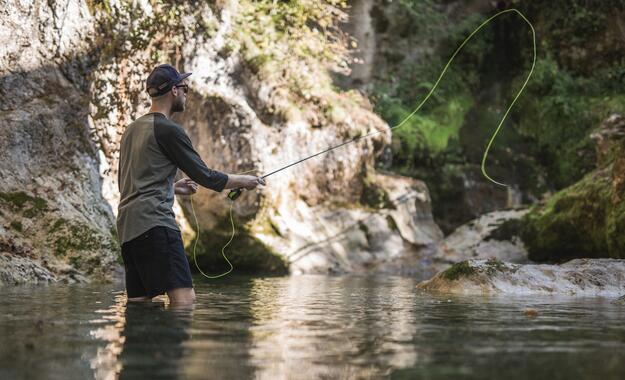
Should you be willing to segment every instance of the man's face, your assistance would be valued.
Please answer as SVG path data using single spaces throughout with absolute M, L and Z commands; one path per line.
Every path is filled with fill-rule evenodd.
M 185 91 L 188 89 L 182 86 L 188 86 L 187 80 L 185 79 L 172 88 L 172 94 L 174 98 L 172 104 L 172 113 L 177 112 L 183 112 L 185 108 L 186 96 Z

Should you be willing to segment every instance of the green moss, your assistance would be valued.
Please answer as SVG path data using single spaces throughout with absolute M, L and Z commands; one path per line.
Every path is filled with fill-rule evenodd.
M 360 202 L 362 205 L 370 207 L 374 209 L 395 209 L 394 205 L 391 201 L 388 192 L 380 186 L 373 180 L 371 176 L 367 175 L 363 180 L 363 187 L 360 199 Z
M 476 273 L 476 270 L 470 265 L 468 261 L 463 261 L 453 265 L 453 266 L 443 272 L 441 275 L 444 278 L 451 281 L 454 281 L 462 277 L 467 277 L 472 275 Z
M 621 202 L 610 210 L 606 219 L 606 230 L 605 230 L 607 242 L 607 247 L 611 257 L 625 258 L 625 202 Z
M 55 248 L 54 253 L 57 256 L 65 256 L 72 252 L 86 250 L 93 250 L 100 249 L 102 245 L 99 234 L 89 226 L 69 221 L 65 221 L 60 225 L 65 225 L 65 234 L 57 238 L 54 243 Z
M 545 204 L 532 207 L 522 220 L 523 224 L 521 236 L 528 249 L 530 259 L 537 261 L 560 261 L 580 257 L 606 257 L 621 258 L 625 257 L 625 241 L 617 231 L 625 225 L 624 209 L 623 205 L 613 205 L 611 201 L 612 195 L 609 166 L 608 168 L 590 173 L 577 183 L 553 195 Z
M 68 222 L 68 220 L 64 218 L 58 218 L 52 226 L 49 231 L 49 233 L 53 233 L 59 230 L 62 226 L 67 224 Z
M 491 240 L 506 241 L 510 241 L 514 237 L 520 235 L 523 224 L 520 219 L 511 219 L 503 222 L 496 228 L 489 233 L 490 234 L 483 239 L 486 241 Z
M 399 230 L 399 229 L 394 219 L 391 215 L 387 215 L 386 218 L 387 224 L 389 229 L 392 231 L 398 232 Z
M 21 222 L 17 221 L 12 221 L 10 224 L 10 226 L 14 229 L 19 232 L 21 232 L 23 231 L 23 227 Z
M 506 266 L 502 261 L 492 258 L 488 260 L 487 260 L 485 264 L 485 272 L 489 275 L 493 275 L 498 272 L 502 272 L 507 271 L 508 268 Z
M 48 202 L 43 198 L 31 196 L 21 190 L 17 192 L 0 192 L 0 200 L 7 204 L 13 211 L 22 211 L 23 216 L 31 218 L 40 215 L 48 209 Z M 28 209 L 24 210 L 26 206 L 30 206 Z

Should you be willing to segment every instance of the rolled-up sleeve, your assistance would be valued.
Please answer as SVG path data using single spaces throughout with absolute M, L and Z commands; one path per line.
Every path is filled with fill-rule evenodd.
M 228 175 L 224 173 L 208 168 L 207 166 L 193 147 L 190 139 L 182 127 L 171 124 L 164 124 L 156 123 L 154 127 L 154 135 L 159 146 L 165 155 L 181 170 L 191 179 L 204 187 L 220 192 L 224 189 L 228 181 Z

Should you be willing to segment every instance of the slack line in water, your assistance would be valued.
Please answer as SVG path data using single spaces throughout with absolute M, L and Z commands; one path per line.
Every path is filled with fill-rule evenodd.
M 398 124 L 383 130 L 376 130 L 366 134 L 353 138 L 309 156 L 303 158 L 261 176 L 260 178 L 264 179 L 270 176 L 308 160 L 362 139 L 367 138 L 382 133 L 390 132 L 394 129 L 399 128 L 418 112 L 431 96 L 450 66 L 455 57 L 469 40 L 481 29 L 492 20 L 504 14 L 513 12 L 519 15 L 522 19 L 530 28 L 532 34 L 533 56 L 532 65 L 528 74 L 523 84 L 508 107 L 487 145 L 482 158 L 481 167 L 482 174 L 490 181 L 498 185 L 505 186 L 509 186 L 491 178 L 486 172 L 485 168 L 485 164 L 488 153 L 493 142 L 509 113 L 526 86 L 533 72 L 536 61 L 536 39 L 534 27 L 528 19 L 519 11 L 513 8 L 498 12 L 480 24 L 461 44 L 455 51 L 450 58 L 433 86 L 425 97 L 411 113 Z M 233 270 L 233 266 L 226 256 L 224 250 L 233 241 L 235 230 L 232 213 L 232 208 L 235 200 L 240 196 L 242 189 L 238 188 L 230 191 L 227 196 L 230 201 L 230 207 L 229 214 L 232 227 L 232 233 L 230 238 L 221 251 L 222 255 L 229 265 L 231 269 L 221 274 L 213 276 L 207 275 L 199 268 L 196 258 L 196 247 L 199 236 L 199 226 L 193 204 L 192 195 L 190 198 L 192 209 L 196 224 L 196 237 L 193 249 L 193 257 L 196 267 L 203 276 L 210 279 L 221 277 L 229 273 Z M 238 173 L 239 174 L 250 173 L 248 172 Z

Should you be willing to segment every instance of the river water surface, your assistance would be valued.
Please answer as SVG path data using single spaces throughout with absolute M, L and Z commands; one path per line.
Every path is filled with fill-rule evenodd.
M 122 284 L 62 285 L 3 287 L 0 303 L 0 379 L 160 379 L 446 379 L 450 378 L 501 379 L 625 379 L 625 308 L 600 298 L 504 297 L 451 297 L 420 293 L 415 288 L 417 280 L 402 277 L 310 276 L 285 277 L 230 277 L 216 282 L 195 278 L 198 301 L 194 308 L 174 310 L 162 302 L 127 305 Z M 533 308 L 537 313 L 526 313 Z

